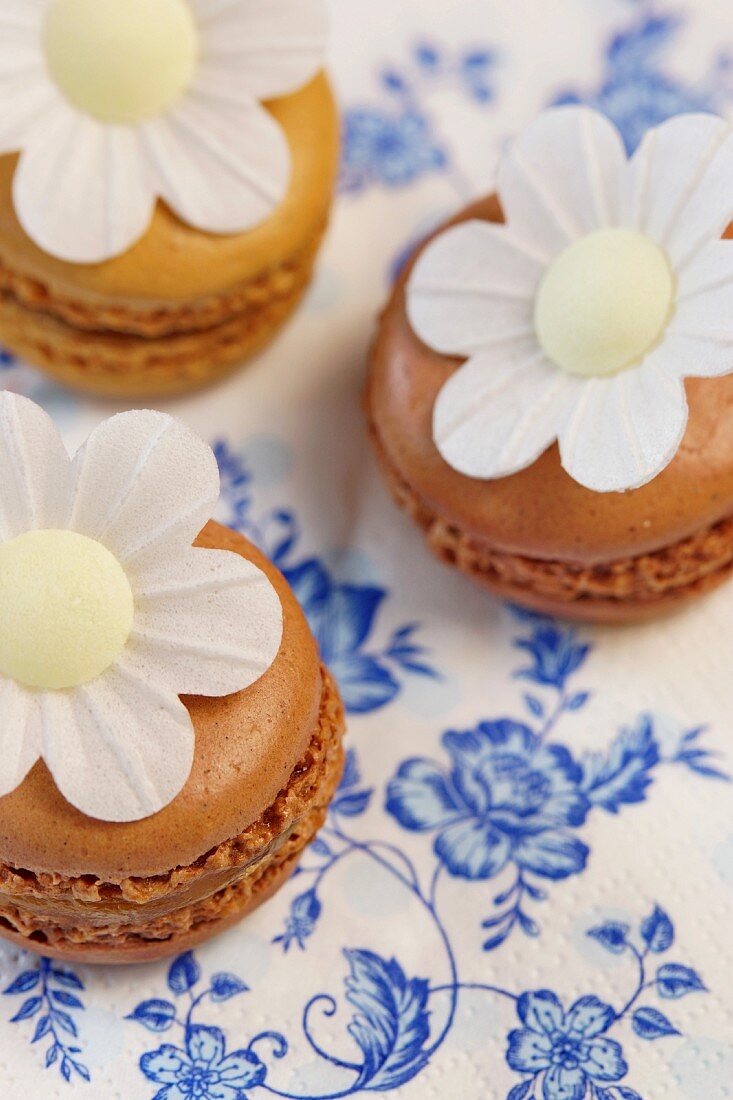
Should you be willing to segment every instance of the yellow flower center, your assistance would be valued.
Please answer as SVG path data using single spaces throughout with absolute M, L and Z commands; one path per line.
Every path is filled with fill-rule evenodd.
M 565 249 L 547 270 L 536 297 L 534 321 L 538 339 L 548 358 L 558 367 L 572 374 L 590 377 L 612 375 L 637 364 L 657 343 L 670 319 L 674 304 L 675 280 L 665 252 L 645 235 L 622 227 L 597 230 L 581 238 Z
M 31 688 L 52 690 L 76 687 L 97 678 L 119 658 L 133 626 L 134 602 L 130 584 L 118 560 L 101 543 L 72 531 L 42 530 L 28 532 L 0 546 L 0 674 Z
M 135 124 L 163 113 L 183 95 L 194 74 L 198 58 L 198 36 L 196 23 L 186 0 L 51 0 L 43 32 L 43 45 L 48 71 L 64 95 L 80 110 L 106 123 Z

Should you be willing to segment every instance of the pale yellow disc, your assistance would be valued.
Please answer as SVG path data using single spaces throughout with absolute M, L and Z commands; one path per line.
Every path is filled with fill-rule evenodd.
M 135 124 L 163 113 L 183 95 L 196 70 L 199 48 L 197 27 L 187 0 L 51 0 L 43 31 L 43 48 L 50 75 L 64 95 L 80 110 L 106 123 Z
M 120 563 L 104 545 L 78 533 L 62 530 L 30 531 L 0 546 L 0 674 L 31 688 L 50 690 L 76 687 L 97 678 L 119 657 L 129 637 L 134 617 L 134 600 L 129 581 Z
M 673 311 L 675 284 L 673 273 L 664 251 L 645 235 L 622 227 L 597 230 L 581 238 L 564 250 L 548 269 L 540 285 L 535 304 L 535 330 L 543 350 L 555 365 L 572 374 L 587 376 L 609 376 L 637 364 L 661 337 Z

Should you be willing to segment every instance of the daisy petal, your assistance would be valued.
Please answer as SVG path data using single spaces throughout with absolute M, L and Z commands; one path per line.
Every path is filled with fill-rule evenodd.
M 615 224 L 618 218 L 622 179 L 628 162 L 621 137 L 611 122 L 598 112 L 582 106 L 564 106 L 543 112 L 517 139 L 499 168 L 498 189 L 507 223 L 548 261 L 579 236 L 605 226 Z
M 650 356 L 641 367 L 625 371 L 611 378 L 585 380 L 580 396 L 559 437 L 562 465 L 575 481 L 597 492 L 624 491 L 636 488 L 650 481 L 670 463 L 684 435 L 688 413 L 683 383 L 660 366 L 655 356 Z
M 211 516 L 219 495 L 219 474 L 215 458 L 210 448 L 180 421 L 157 411 L 136 411 L 119 414 L 104 422 L 93 432 L 73 461 L 74 497 L 69 526 L 80 533 L 104 543 L 133 572 L 175 548 L 177 554 L 182 546 L 189 546 Z
M 95 263 L 124 252 L 143 234 L 152 216 L 155 198 L 136 130 L 131 127 L 105 126 L 75 111 L 59 101 L 31 130 L 14 177 L 13 190 L 17 215 L 24 228 L 37 244 L 53 255 L 70 262 Z
M 0 468 L 3 472 L 0 499 L 0 542 L 5 542 L 31 529 L 65 527 L 68 510 L 70 483 L 70 459 L 50 417 L 38 406 L 26 398 L 5 390 L 0 395 Z
M 179 693 L 219 696 L 242 690 L 261 677 L 276 657 L 282 637 L 282 607 L 274 586 L 258 567 L 234 552 L 196 548 L 160 567 L 142 574 L 136 584 L 136 619 L 128 646 L 129 659 L 147 676 L 158 677 Z
M 733 189 L 730 184 L 733 171 L 733 137 L 729 123 L 713 115 L 685 114 L 673 118 L 646 134 L 631 161 L 626 224 L 645 233 L 666 250 L 674 268 L 678 269 L 688 261 L 703 244 L 720 237 L 733 217 Z
M 193 760 L 195 735 L 189 714 L 175 693 L 161 690 L 119 665 L 91 684 L 66 692 L 44 693 L 41 697 L 44 758 L 61 793 L 71 804 L 89 816 L 108 821 L 132 821 L 156 813 L 176 796 L 188 778 Z
M 324 0 L 244 0 L 192 0 L 200 28 L 202 52 L 202 61 L 196 85 L 210 89 L 227 88 L 242 96 L 261 100 L 286 94 L 305 84 L 322 66 L 326 50 L 328 30 L 328 13 Z
M 233 101 L 193 91 L 167 116 L 148 124 L 139 131 L 157 177 L 159 193 L 180 217 L 190 225 L 208 232 L 223 233 L 240 232 L 265 220 L 285 197 L 290 179 L 290 151 L 283 131 L 273 117 L 255 100 Z
M 17 685 L 14 681 L 0 678 L 0 713 L 2 717 L 0 724 L 0 797 L 8 794 L 20 784 L 41 755 L 41 736 L 40 713 L 35 696 Z
M 677 306 L 656 356 L 681 377 L 701 376 L 710 377 L 722 375 L 733 371 L 733 335 L 725 321 L 733 315 L 733 241 L 710 241 L 679 274 Z
M 537 287 L 544 271 L 544 264 L 504 226 L 476 220 L 462 223 L 438 235 L 421 254 L 410 277 L 407 289 L 407 309 L 411 326 L 424 342 L 441 353 L 467 356 L 511 334 L 531 335 L 533 328 L 533 302 Z
M 0 12 L 0 99 L 2 106 L 0 117 L 0 153 L 17 151 L 24 145 L 32 125 L 59 96 L 48 77 L 40 47 L 42 4 L 19 0 L 6 0 Z
M 454 373 L 438 395 L 434 411 L 434 438 L 439 451 L 449 464 L 466 475 L 479 478 L 504 477 L 533 463 L 554 441 L 563 427 L 582 387 L 582 382 L 551 366 L 536 346 L 524 342 L 482 352 Z

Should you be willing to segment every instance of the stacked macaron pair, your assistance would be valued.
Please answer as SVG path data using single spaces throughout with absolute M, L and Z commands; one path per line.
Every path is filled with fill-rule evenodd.
M 340 698 L 298 604 L 281 574 L 244 538 L 209 521 L 218 498 L 218 470 L 210 448 L 174 419 L 155 412 L 126 412 L 102 424 L 72 461 L 47 416 L 28 400 L 3 392 L 0 408 L 0 935 L 50 956 L 122 963 L 172 954 L 229 925 L 277 890 L 322 823 L 342 771 L 344 721 Z M 324 68 L 327 2 L 316 0 L 4 0 L 0 8 L 0 343 L 63 383 L 94 393 L 134 398 L 176 393 L 213 381 L 264 345 L 293 311 L 308 285 L 330 210 L 337 161 L 338 117 Z
M 503 597 L 545 613 L 587 620 L 622 621 L 650 617 L 675 608 L 724 581 L 733 569 L 733 243 L 727 239 L 733 215 L 733 137 L 728 123 L 712 116 L 680 115 L 648 134 L 630 160 L 614 126 L 600 114 L 580 106 L 545 111 L 512 145 L 499 168 L 498 192 L 468 207 L 420 247 L 398 280 L 373 344 L 366 399 L 369 428 L 381 468 L 396 500 L 417 522 L 436 556 Z

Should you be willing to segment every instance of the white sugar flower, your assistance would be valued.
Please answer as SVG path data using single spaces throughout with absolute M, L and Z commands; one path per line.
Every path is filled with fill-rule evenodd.
M 733 138 L 728 123 L 708 115 L 681 115 L 650 131 L 629 161 L 619 133 L 602 115 L 583 107 L 562 107 L 545 112 L 518 138 L 499 168 L 498 191 L 507 224 L 469 221 L 446 230 L 429 245 L 416 264 L 408 286 L 408 313 L 415 332 L 438 352 L 467 358 L 442 388 L 434 409 L 434 438 L 443 458 L 458 471 L 477 478 L 501 478 L 529 466 L 557 439 L 563 468 L 579 483 L 596 491 L 624 491 L 651 481 L 671 461 L 683 439 L 688 413 L 683 378 L 719 376 L 733 371 L 733 241 L 720 240 L 733 215 Z
M 289 182 L 290 160 L 286 136 L 260 101 L 289 93 L 305 83 L 323 64 L 326 36 L 326 0 L 0 0 L 0 153 L 22 153 L 14 180 L 14 200 L 18 217 L 29 236 L 48 253 L 73 262 L 98 262 L 127 250 L 149 226 L 157 197 L 163 199 L 184 221 L 201 230 L 216 233 L 240 232 L 264 220 L 283 199 Z
M 48 416 L 28 399 L 5 392 L 0 398 L 0 796 L 16 788 L 39 758 L 44 760 L 65 799 L 92 817 L 118 821 L 134 820 L 156 812 L 174 798 L 189 777 L 194 751 L 194 729 L 180 694 L 223 696 L 246 688 L 265 672 L 278 653 L 282 632 L 282 607 L 275 589 L 262 571 L 236 553 L 192 547 L 192 542 L 211 515 L 219 494 L 219 474 L 212 450 L 181 423 L 159 412 L 124 412 L 100 424 L 72 461 Z

